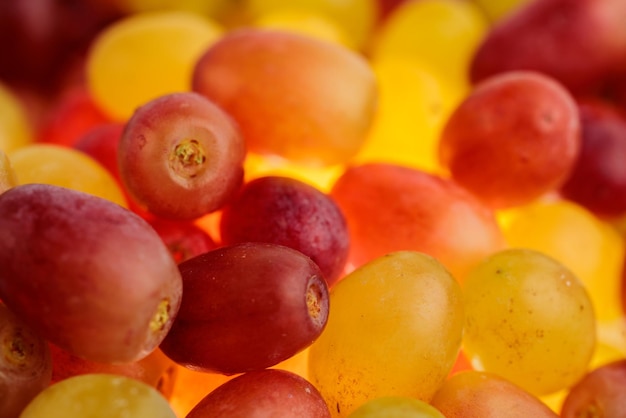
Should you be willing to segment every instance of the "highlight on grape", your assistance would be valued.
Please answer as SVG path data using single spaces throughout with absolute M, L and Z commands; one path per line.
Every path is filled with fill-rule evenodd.
M 0 11 L 0 139 L 0 418 L 473 418 L 614 418 L 626 416 L 626 33 L 626 0 L 40 0 L 5 2 Z

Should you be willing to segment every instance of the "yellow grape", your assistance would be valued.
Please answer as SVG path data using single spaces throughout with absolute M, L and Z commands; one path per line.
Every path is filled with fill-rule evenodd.
M 355 49 L 362 48 L 369 37 L 377 20 L 377 0 L 344 0 L 340 1 L 334 0 L 246 0 L 245 9 L 254 20 L 271 12 L 286 11 L 306 11 L 318 14 L 326 17 L 340 27 L 345 35 L 349 46 Z
M 567 266 L 584 284 L 592 300 L 598 321 L 620 320 L 623 315 L 621 303 L 621 274 L 624 256 L 624 245 L 618 233 L 607 224 L 597 218 L 590 212 L 578 204 L 567 201 L 542 201 L 507 212 L 507 220 L 503 223 L 502 228 L 506 240 L 510 246 L 530 248 L 546 254 Z
M 33 399 L 18 418 L 120 418 L 124 417 L 141 418 L 177 418 L 166 399 L 153 387 L 138 380 L 126 377 L 106 374 L 88 374 L 68 378 L 50 386 Z
M 307 11 L 293 10 L 282 10 L 272 11 L 258 17 L 253 23 L 254 26 L 261 28 L 291 31 L 341 45 L 347 47 L 351 46 L 350 42 L 342 29 L 335 23 L 324 16 Z
M 119 185 L 112 175 L 101 165 L 96 161 L 82 152 L 62 146 L 38 143 L 29 145 L 18 149 L 9 156 L 17 179 L 18 184 L 28 184 L 33 183 L 50 184 L 81 191 L 107 199 L 122 206 L 127 207 L 126 199 Z
M 95 101 L 112 117 L 119 120 L 127 120 L 137 107 L 159 96 L 171 93 L 191 90 L 191 78 L 196 62 L 209 46 L 221 36 L 223 30 L 217 23 L 193 13 L 179 12 L 154 12 L 134 14 L 118 21 L 105 29 L 93 42 L 87 61 L 87 82 Z
M 24 106 L 15 94 L 6 87 L 0 83 L 0 150 L 9 153 L 20 147 L 28 144 L 33 141 L 33 136 Z
M 474 0 L 486 14 L 492 22 L 496 22 L 514 13 L 519 8 L 531 0 Z
M 586 371 L 593 353 L 596 339 L 595 318 L 592 304 L 582 283 L 561 263 L 537 251 L 525 249 L 507 249 L 489 257 L 469 274 L 464 283 L 466 321 L 463 339 L 463 349 L 476 369 L 498 374 L 529 392 L 538 396 L 550 394 L 570 386 L 583 376 Z
M 418 60 L 434 74 L 438 74 L 458 92 L 462 97 L 469 89 L 468 69 L 472 56 L 488 29 L 486 18 L 477 5 L 469 1 L 447 0 L 422 0 L 418 1 L 407 1 L 398 6 L 375 35 L 373 41 L 372 55 L 374 61 L 390 56 L 408 56 Z
M 332 307 L 326 328 L 309 350 L 309 379 L 321 391 L 334 417 L 345 417 L 362 404 L 370 400 L 385 396 L 406 396 L 428 401 L 444 381 L 454 364 L 459 350 L 464 316 L 460 286 L 437 260 L 425 254 L 411 251 L 400 251 L 377 258 L 346 276 L 332 288 L 330 303 Z
M 407 165 L 433 172 L 440 171 L 437 154 L 439 133 L 448 113 L 448 106 L 440 80 L 430 73 L 417 61 L 410 58 L 390 57 L 373 63 L 373 68 L 378 82 L 379 96 L 378 109 L 366 143 L 355 158 L 358 163 L 381 161 Z
M 122 10 L 128 13 L 138 13 L 151 11 L 170 10 L 188 11 L 212 17 L 221 17 L 232 5 L 232 0 L 142 0 L 113 0 L 114 3 Z
M 415 399 L 407 397 L 382 397 L 367 402 L 350 414 L 348 418 L 446 418 L 437 409 L 425 402 Z
M 0 148 L 0 194 L 12 187 L 18 184 L 15 175 L 15 173 L 8 158 L 4 152 Z

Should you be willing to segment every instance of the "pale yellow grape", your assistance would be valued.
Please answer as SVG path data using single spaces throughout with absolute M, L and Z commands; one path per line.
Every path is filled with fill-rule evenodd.
M 598 320 L 603 321 L 621 320 L 623 313 L 621 302 L 621 277 L 624 255 L 624 244 L 618 233 L 610 226 L 596 217 L 583 207 L 573 202 L 572 201 L 543 201 L 509 211 L 502 228 L 506 240 L 510 246 L 530 248 L 544 253 L 564 264 L 583 282 L 592 300 Z
M 466 321 L 462 347 L 475 368 L 497 374 L 537 396 L 550 394 L 570 386 L 583 376 L 586 371 L 594 351 L 596 339 L 596 323 L 592 304 L 582 283 L 562 264 L 540 252 L 524 249 L 509 249 L 492 255 L 470 273 L 464 283 Z
M 377 0 L 252 0 L 245 0 L 245 10 L 253 20 L 270 12 L 303 11 L 312 12 L 326 17 L 340 27 L 346 36 L 346 42 L 354 49 L 361 49 L 368 40 L 377 21 Z
M 87 83 L 95 101 L 113 118 L 124 121 L 129 118 L 137 107 L 153 99 L 169 93 L 190 91 L 192 74 L 197 60 L 222 34 L 223 30 L 218 24 L 211 20 L 192 13 L 174 12 L 150 12 L 131 15 L 105 28 L 92 44 L 87 63 Z
M 489 27 L 486 17 L 476 4 L 469 1 L 449 0 L 420 0 L 404 2 L 396 8 L 373 38 L 372 56 L 374 61 L 391 56 L 408 56 L 419 61 L 433 73 L 441 77 L 452 87 L 451 91 L 466 93 L 470 87 L 468 75 L 469 65 L 475 51 L 486 34 Z
M 12 187 L 17 186 L 17 181 L 15 177 L 15 173 L 9 160 L 6 154 L 0 149 L 0 194 Z
M 138 13 L 151 11 L 174 10 L 193 12 L 211 17 L 219 17 L 232 6 L 233 0 L 112 0 L 122 10 L 128 13 Z
M 402 251 L 382 256 L 356 270 L 341 280 L 332 288 L 330 299 L 331 308 L 328 323 L 323 333 L 309 350 L 309 379 L 320 390 L 334 417 L 345 417 L 366 401 L 385 396 L 403 396 L 428 401 L 443 382 L 455 362 L 460 345 L 464 316 L 461 290 L 459 284 L 436 259 L 418 252 Z
M 321 15 L 307 11 L 295 10 L 279 10 L 272 11 L 258 17 L 253 23 L 254 26 L 261 28 L 290 31 L 347 47 L 351 47 L 351 43 L 342 29 L 331 20 Z
M 50 184 L 84 192 L 104 198 L 125 207 L 127 206 L 127 202 L 120 186 L 111 174 L 97 161 L 85 154 L 73 149 L 57 145 L 36 143 L 21 148 L 9 155 L 18 184 L 29 184 L 33 183 Z
M 103 374 L 87 374 L 66 379 L 50 386 L 38 395 L 26 408 L 21 414 L 19 418 L 176 418 L 175 414 L 164 397 L 154 388 L 140 381 L 126 377 Z
M 382 397 L 367 402 L 350 414 L 348 418 L 445 418 L 442 413 L 432 406 L 425 402 L 416 399 L 405 397 Z
M 411 166 L 433 172 L 440 171 L 437 150 L 440 131 L 452 106 L 448 101 L 440 79 L 429 72 L 416 60 L 405 57 L 389 57 L 373 63 L 373 68 L 378 82 L 379 98 L 377 112 L 366 143 L 355 158 L 355 162 L 388 162 Z
M 26 111 L 23 104 L 15 94 L 15 93 L 0 83 L 0 151 L 4 151 L 7 154 L 20 147 L 28 144 L 33 141 L 33 136 Z

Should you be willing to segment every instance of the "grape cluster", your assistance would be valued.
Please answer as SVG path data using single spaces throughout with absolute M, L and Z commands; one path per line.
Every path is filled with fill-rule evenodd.
M 626 411 L 626 211 L 626 1 L 620 0 L 40 0 L 0 4 L 0 47 L 13 58 L 0 61 L 0 418 L 133 418 L 278 417 L 319 418 L 624 417 Z

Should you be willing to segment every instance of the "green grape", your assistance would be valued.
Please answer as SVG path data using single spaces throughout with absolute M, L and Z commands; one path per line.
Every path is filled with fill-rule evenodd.
M 565 266 L 540 252 L 526 249 L 509 249 L 497 253 L 488 258 L 471 272 L 464 283 L 466 321 L 463 339 L 463 348 L 476 369 L 498 374 L 536 396 L 546 395 L 570 386 L 584 375 L 594 350 L 596 338 L 595 317 L 591 301 L 583 285 Z
M 405 397 L 384 397 L 369 401 L 362 405 L 347 417 L 350 418 L 446 418 L 438 410 L 427 403 L 416 399 Z
M 66 379 L 52 385 L 38 394 L 23 411 L 19 418 L 176 418 L 175 414 L 164 397 L 154 388 L 140 381 L 126 377 L 106 374 L 87 374 Z
M 180 12 L 149 12 L 134 14 L 116 22 L 102 31 L 92 44 L 87 61 L 87 82 L 94 99 L 112 118 L 124 120 L 130 117 L 135 109 L 148 101 L 169 93 L 187 91 L 191 90 L 191 76 L 196 61 L 214 41 L 221 36 L 222 28 L 211 20 L 192 13 Z
M 469 90 L 468 68 L 474 52 L 484 37 L 488 29 L 487 19 L 476 4 L 468 1 L 446 0 L 421 0 L 419 1 L 407 1 L 396 8 L 373 38 L 373 47 L 372 54 L 374 61 L 391 56 L 407 56 L 418 60 L 432 72 L 439 75 L 457 91 L 462 95 Z
M 425 254 L 411 251 L 401 251 L 382 256 L 361 267 L 342 279 L 332 288 L 330 303 L 332 307 L 326 328 L 309 350 L 309 379 L 321 391 L 334 417 L 345 417 L 366 401 L 385 396 L 403 396 L 428 401 L 443 383 L 455 362 L 460 345 L 464 315 L 460 286 L 437 260 Z

